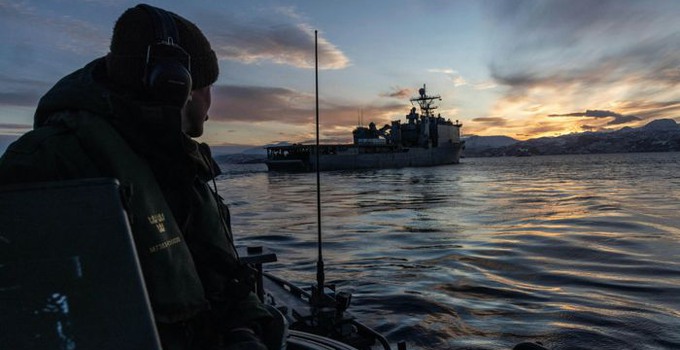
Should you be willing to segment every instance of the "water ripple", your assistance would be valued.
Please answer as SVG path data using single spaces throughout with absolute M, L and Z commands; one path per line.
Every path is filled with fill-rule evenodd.
M 404 339 L 411 349 L 508 349 L 522 341 L 539 341 L 551 349 L 679 349 L 680 343 L 680 209 L 680 153 L 562 156 L 509 158 L 466 158 L 459 166 L 331 172 L 322 174 L 322 225 L 324 236 L 327 280 L 354 293 L 352 311 L 359 319 L 386 334 L 393 343 Z M 279 261 L 266 268 L 303 286 L 313 283 L 316 260 L 315 174 L 280 174 L 254 169 L 235 170 L 220 177 L 218 187 L 231 206 L 234 231 L 241 243 L 267 245 L 278 253 Z

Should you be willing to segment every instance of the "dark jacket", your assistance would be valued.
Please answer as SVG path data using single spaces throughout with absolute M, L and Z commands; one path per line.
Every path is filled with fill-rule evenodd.
M 104 60 L 99 59 L 59 81 L 40 101 L 35 115 L 34 129 L 12 144 L 0 160 L 0 184 L 99 177 L 114 177 L 120 181 L 129 215 L 136 246 L 156 320 L 165 323 L 185 321 L 208 309 L 224 327 L 232 327 L 241 322 L 250 322 L 269 315 L 244 285 L 229 225 L 229 213 L 221 199 L 208 185 L 220 171 L 211 157 L 207 145 L 200 145 L 181 132 L 179 108 L 148 105 L 114 90 L 107 83 Z

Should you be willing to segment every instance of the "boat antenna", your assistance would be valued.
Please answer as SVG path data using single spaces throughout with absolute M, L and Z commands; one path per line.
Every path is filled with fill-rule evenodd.
M 324 293 L 324 267 L 322 251 L 321 216 L 320 176 L 320 166 L 319 155 L 320 151 L 319 140 L 319 99 L 318 76 L 318 32 L 316 29 L 314 33 L 315 37 L 315 101 L 316 123 L 316 185 L 317 203 L 318 239 L 318 256 L 316 268 L 317 268 L 317 279 L 316 300 L 319 304 L 322 302 Z

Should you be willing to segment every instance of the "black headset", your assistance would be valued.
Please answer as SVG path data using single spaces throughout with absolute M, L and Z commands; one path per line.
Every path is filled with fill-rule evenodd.
M 192 89 L 192 85 L 190 56 L 180 45 L 178 31 L 171 14 L 164 10 L 145 4 L 141 4 L 136 7 L 142 9 L 150 15 L 154 31 L 154 42 L 147 46 L 147 50 L 145 68 L 143 80 L 145 88 L 154 102 L 181 107 L 185 105 Z

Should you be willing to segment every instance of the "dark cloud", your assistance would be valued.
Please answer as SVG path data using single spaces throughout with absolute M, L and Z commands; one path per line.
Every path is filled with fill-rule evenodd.
M 641 120 L 641 119 L 636 116 L 628 115 L 629 116 L 624 116 L 616 117 L 612 120 L 607 123 L 607 125 L 614 125 L 625 124 Z
M 479 123 L 472 126 L 475 134 L 489 135 L 489 133 L 498 133 L 498 127 L 502 127 L 506 135 L 513 135 L 518 138 L 523 139 L 537 137 L 537 135 L 545 136 L 545 134 L 551 133 L 556 135 L 564 132 L 564 127 L 563 123 L 559 122 L 543 121 L 526 123 L 522 121 L 512 122 L 506 118 L 488 117 L 481 118 L 475 118 L 471 120 Z
M 651 109 L 655 110 L 662 109 L 676 109 L 680 108 L 680 100 L 668 101 L 654 101 L 636 100 L 631 101 L 627 101 L 622 103 L 621 107 L 627 109 L 642 109 L 640 110 Z
M 644 120 L 649 120 L 672 117 L 679 116 L 680 114 L 680 101 L 661 101 L 639 100 L 632 100 L 621 104 L 620 108 L 629 111 Z
M 0 130 L 14 130 L 27 131 L 31 129 L 32 129 L 32 125 L 21 124 L 9 123 L 0 123 Z
M 213 87 L 213 101 L 210 112 L 210 118 L 214 121 L 235 121 L 253 123 L 270 123 L 274 122 L 293 125 L 312 125 L 315 120 L 315 103 L 313 95 L 285 88 L 275 87 L 247 86 L 222 86 Z M 379 125 L 387 124 L 393 119 L 399 119 L 408 112 L 409 106 L 402 104 L 389 104 L 372 106 L 368 108 L 358 105 L 348 105 L 326 100 L 320 100 L 320 125 L 324 130 L 324 135 L 336 129 L 347 136 L 347 128 L 351 128 L 358 123 L 358 114 L 360 110 L 363 114 L 363 119 L 366 124 L 371 121 Z
M 314 105 L 314 96 L 298 92 L 290 89 L 274 87 L 242 86 L 228 86 L 222 85 L 213 87 L 213 101 L 210 112 L 212 120 L 256 122 L 278 121 L 289 124 L 305 124 L 311 122 L 314 117 L 313 111 Z
M 51 83 L 49 83 L 32 79 L 14 78 L 0 73 L 0 85 L 4 91 L 0 91 L 0 105 L 13 106 L 19 106 L 28 107 L 37 105 L 38 100 L 50 86 Z
M 606 124 L 608 125 L 616 125 L 629 123 L 635 121 L 642 120 L 639 117 L 631 115 L 624 115 L 612 111 L 604 110 L 588 110 L 585 112 L 577 112 L 565 114 L 550 114 L 549 117 L 581 117 L 604 118 L 610 118 L 614 118 Z
M 607 117 L 618 117 L 622 115 L 611 111 L 601 110 L 588 110 L 585 112 L 577 112 L 565 114 L 550 114 L 549 117 L 560 117 L 569 116 L 567 117 L 576 116 L 583 117 L 583 116 L 600 118 Z
M 549 133 L 554 132 L 552 133 L 559 134 L 564 131 L 564 125 L 560 123 L 551 123 L 541 122 L 537 124 L 532 126 L 527 129 L 525 133 L 529 135 L 537 135 Z
M 13 106 L 21 106 L 25 107 L 36 106 L 40 96 L 37 92 L 0 92 L 0 105 Z
M 631 47 L 604 57 L 603 59 L 610 62 L 618 68 L 624 74 L 631 75 L 640 82 L 657 82 L 662 83 L 670 87 L 677 87 L 680 83 L 680 51 L 680 25 L 676 31 L 651 39 L 641 40 Z M 603 63 L 600 67 L 604 67 Z
M 0 74 L 0 85 L 5 86 L 10 85 L 19 86 L 23 88 L 40 89 L 45 89 L 51 87 L 50 83 L 40 80 L 24 78 L 18 78 L 6 75 L 7 74 Z
M 502 126 L 507 124 L 507 119 L 499 117 L 480 117 L 472 119 L 472 121 L 486 124 L 490 124 L 496 126 Z
M 619 108 L 626 113 L 619 113 L 611 111 L 601 110 L 589 110 L 585 112 L 578 112 L 562 114 L 550 114 L 549 117 L 591 117 L 598 118 L 613 117 L 614 119 L 607 124 L 612 125 L 622 124 L 644 120 L 649 120 L 672 117 L 680 115 L 680 101 L 677 100 L 671 101 L 635 100 L 631 100 L 620 103 Z
M 579 81 L 577 76 L 563 74 L 556 72 L 538 72 L 528 69 L 520 71 L 508 70 L 496 65 L 493 65 L 489 67 L 490 69 L 491 75 L 496 83 L 507 86 L 511 88 L 510 92 L 522 91 L 529 88 L 544 86 L 553 86 L 570 84 Z
M 381 97 L 386 97 L 395 98 L 402 99 L 400 100 L 408 99 L 414 95 L 416 90 L 412 89 L 406 88 L 393 87 L 390 92 L 380 94 Z

